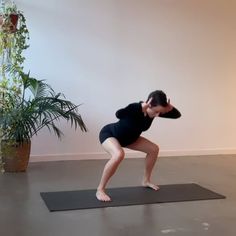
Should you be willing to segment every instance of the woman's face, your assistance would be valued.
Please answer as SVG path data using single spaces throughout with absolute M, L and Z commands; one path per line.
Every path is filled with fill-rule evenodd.
M 159 115 L 160 114 L 165 112 L 165 107 L 161 106 L 162 105 L 156 105 L 158 106 L 149 107 L 147 110 L 147 112 L 150 117 L 154 117 Z

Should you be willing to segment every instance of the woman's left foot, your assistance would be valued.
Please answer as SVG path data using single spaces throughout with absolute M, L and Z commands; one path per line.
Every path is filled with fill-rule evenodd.
M 150 188 L 156 191 L 160 189 L 159 186 L 156 185 L 152 183 L 147 181 L 143 181 L 142 184 L 142 186 Z

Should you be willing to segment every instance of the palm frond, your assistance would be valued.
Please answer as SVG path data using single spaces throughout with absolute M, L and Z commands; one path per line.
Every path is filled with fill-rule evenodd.
M 56 121 L 63 119 L 70 123 L 71 127 L 74 126 L 76 130 L 79 126 L 82 131 L 88 131 L 81 116 L 78 112 L 78 107 L 81 105 L 76 105 L 66 99 L 62 93 L 55 93 L 53 89 L 42 80 L 37 80 L 29 76 L 29 74 L 21 73 L 20 76 L 21 76 L 24 89 L 23 89 L 23 98 L 11 95 L 7 96 L 7 102 L 8 106 L 5 106 L 4 109 L 0 109 L 0 125 L 5 131 L 4 135 L 8 138 L 14 139 L 18 141 L 22 141 L 25 139 L 29 140 L 32 136 L 37 135 L 42 128 L 47 127 L 51 133 L 52 130 L 59 139 L 63 135 L 62 131 L 56 126 Z M 31 91 L 33 95 L 33 99 L 31 96 L 28 100 L 25 100 L 24 95 L 27 89 Z

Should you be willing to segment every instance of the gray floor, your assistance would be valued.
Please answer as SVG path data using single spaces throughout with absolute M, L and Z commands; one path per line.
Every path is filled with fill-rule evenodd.
M 217 200 L 186 202 L 109 208 L 58 212 L 50 213 L 39 195 L 40 191 L 54 191 L 84 189 L 91 189 L 96 188 L 105 160 L 89 161 L 67 161 L 53 162 L 31 163 L 27 173 L 9 174 L 0 175 L 0 235 L 15 236 L 68 236 L 88 236 L 145 235 L 152 236 L 156 235 L 195 236 L 211 235 L 216 236 L 236 236 L 236 156 L 222 156 L 186 157 L 166 157 L 160 158 L 153 177 L 160 184 L 185 183 L 194 182 L 228 197 L 224 200 Z M 138 186 L 140 182 L 143 169 L 143 159 L 125 159 L 108 187 Z

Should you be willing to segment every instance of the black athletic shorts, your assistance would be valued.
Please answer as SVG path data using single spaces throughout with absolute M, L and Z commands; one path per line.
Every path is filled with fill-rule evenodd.
M 101 145 L 107 138 L 111 137 L 114 137 L 113 128 L 113 124 L 109 124 L 105 126 L 104 126 L 101 130 L 99 134 L 99 138 Z
M 117 136 L 115 131 L 114 130 L 114 123 L 106 125 L 101 129 L 101 130 L 99 134 L 99 138 L 101 145 L 107 138 L 114 137 L 119 142 L 122 147 L 125 147 L 130 144 L 134 142 L 139 136 L 135 137 L 130 137 L 122 138 Z

